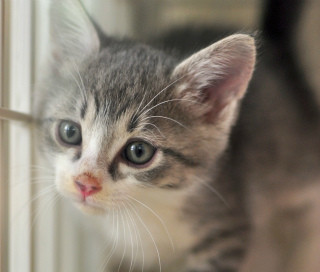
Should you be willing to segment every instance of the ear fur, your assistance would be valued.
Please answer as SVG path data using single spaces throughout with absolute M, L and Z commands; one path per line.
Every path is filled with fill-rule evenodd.
M 224 39 L 196 53 L 176 66 L 173 72 L 173 79 L 177 80 L 176 91 L 177 95 L 184 100 L 191 111 L 197 115 L 203 117 L 206 122 L 210 123 L 214 123 L 218 118 L 226 115 L 226 109 L 233 109 L 228 114 L 234 114 L 236 106 L 228 107 L 234 105 L 244 96 L 254 69 L 256 54 L 255 43 L 253 38 L 248 35 L 240 34 L 235 34 Z M 187 101 L 194 101 L 194 103 Z
M 60 61 L 71 60 L 75 61 L 80 60 L 87 56 L 98 52 L 100 48 L 100 43 L 98 34 L 93 24 L 81 4 L 79 0 L 53 0 L 51 5 L 50 14 L 52 55 L 55 60 Z

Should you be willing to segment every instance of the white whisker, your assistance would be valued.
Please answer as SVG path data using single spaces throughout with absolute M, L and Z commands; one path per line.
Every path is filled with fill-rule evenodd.
M 190 129 L 178 121 L 169 117 L 163 116 L 149 116 L 144 118 L 140 121 L 144 121 L 152 118 L 160 118 L 172 121 L 172 122 L 176 123 L 182 127 L 188 130 L 190 130 Z
M 132 266 L 134 267 L 135 265 L 138 254 L 139 245 L 138 234 L 138 230 L 136 225 L 126 205 L 125 204 L 126 203 L 122 203 L 124 204 L 125 211 L 127 213 L 127 217 L 128 216 L 130 221 L 135 234 L 136 247 L 135 250 L 136 253 L 134 257 L 134 261 Z M 129 228 L 130 230 L 130 227 Z M 141 244 L 141 241 L 140 242 Z M 142 244 L 141 245 L 142 247 Z
M 32 225 L 31 223 L 31 228 L 33 228 L 36 222 L 40 216 L 50 205 L 51 203 L 53 208 L 55 204 L 56 204 L 61 197 L 59 194 L 55 193 L 54 195 L 50 197 L 47 201 L 42 207 L 42 209 L 40 208 L 37 213 L 33 216 Z
M 87 101 L 87 94 L 85 86 L 79 70 L 79 68 L 74 62 L 73 64 L 76 69 L 76 71 L 80 80 L 82 88 L 83 93 Z
M 114 240 L 113 241 L 111 250 L 106 259 L 103 263 L 102 266 L 101 272 L 105 271 L 105 269 L 107 266 L 109 261 L 113 255 L 118 245 L 119 226 L 119 215 L 118 210 L 115 211 L 117 211 L 116 215 L 117 221 L 117 233 Z
M 183 78 L 185 77 L 185 75 L 175 80 L 168 85 L 159 92 L 144 106 L 141 111 L 143 112 L 145 108 L 147 108 L 152 102 L 157 97 L 162 93 L 172 86 L 173 85 L 179 81 Z
M 20 210 L 17 212 L 12 220 L 15 221 L 18 216 L 20 215 L 23 210 L 29 206 L 36 200 L 42 197 L 51 193 L 52 192 L 57 192 L 54 189 L 55 185 L 53 184 L 52 184 L 43 189 L 35 196 L 31 199 L 26 201 L 26 202 L 22 204 Z
M 132 200 L 138 203 L 148 210 L 159 220 L 165 231 L 167 235 L 173 251 L 174 253 L 175 249 L 174 244 L 171 236 L 166 225 L 160 216 L 152 209 L 148 206 L 142 202 L 133 197 L 132 197 L 128 195 L 127 197 L 128 197 Z
M 126 207 L 123 202 L 122 205 L 124 208 L 126 225 L 128 226 L 129 233 L 130 237 L 131 247 L 131 261 L 130 263 L 129 272 L 131 272 L 131 271 L 133 268 L 133 242 L 131 229 L 129 223 L 127 219 Z M 126 237 L 125 238 L 126 240 Z
M 82 97 L 84 101 L 87 101 L 87 95 L 83 81 L 79 71 L 79 69 L 74 61 L 73 63 L 72 61 L 72 64 L 78 75 L 80 79 L 81 83 L 81 84 L 79 82 L 75 77 L 71 71 L 70 72 L 69 70 L 70 74 L 75 81 L 78 87 L 81 92 Z M 82 84 L 82 86 L 80 85 Z
M 112 233 L 111 237 L 114 237 L 115 229 L 115 213 L 113 208 L 112 211 Z M 111 240 L 108 240 L 103 247 L 102 251 L 100 255 L 104 255 L 103 256 L 105 255 L 108 248 L 111 242 Z M 105 268 L 105 262 L 103 261 L 97 268 L 96 270 L 99 271 L 104 272 Z M 114 238 L 113 243 L 115 240 Z M 102 260 L 102 256 L 101 257 Z
M 139 124 L 142 126 L 146 126 L 149 125 L 154 127 L 159 133 L 163 138 L 166 138 L 159 128 L 154 124 L 149 122 L 144 122 Z
M 14 190 L 17 186 L 26 185 L 30 186 L 39 184 L 48 184 L 52 183 L 52 180 L 44 181 L 46 180 L 40 179 L 36 179 L 38 180 L 33 180 L 29 182 L 18 182 L 11 184 L 10 183 L 10 188 L 14 188 Z
M 129 198 L 128 201 L 128 203 L 132 209 L 135 214 L 137 215 L 137 217 L 147 232 L 153 243 L 156 251 L 159 265 L 159 271 L 161 272 L 162 270 L 160 254 L 159 250 L 152 234 L 148 228 L 145 224 L 140 216 L 136 210 L 134 206 L 131 202 Z
M 141 106 L 144 101 L 146 94 L 146 92 L 145 92 L 141 101 L 137 109 L 132 117 L 133 120 L 139 112 Z
M 159 106 L 170 102 L 179 101 L 187 101 L 192 103 L 196 103 L 200 104 L 201 103 L 188 99 L 169 99 L 171 100 L 167 100 L 159 103 L 153 106 L 142 113 L 141 116 L 144 115 L 153 109 Z
M 124 220 L 121 210 L 120 209 L 120 213 L 122 221 L 123 237 L 124 243 L 125 243 L 122 256 L 121 260 L 118 267 L 118 272 L 119 272 L 123 262 L 126 251 L 127 245 L 126 235 L 126 231 L 125 227 Z
M 200 184 L 208 189 L 216 195 L 228 208 L 229 206 L 225 198 L 214 188 L 209 184 L 207 183 L 203 180 L 199 178 L 196 178 L 195 176 L 195 178 Z

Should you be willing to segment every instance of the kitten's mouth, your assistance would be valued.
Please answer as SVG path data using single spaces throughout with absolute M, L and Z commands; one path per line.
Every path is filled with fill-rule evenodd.
M 106 213 L 106 210 L 96 204 L 91 202 L 86 199 L 80 199 L 75 201 L 74 201 L 76 206 L 82 211 L 88 213 L 99 214 Z
M 82 211 L 88 213 L 92 213 L 97 214 L 106 213 L 106 210 L 99 205 L 88 198 L 81 196 L 77 195 L 73 195 L 71 198 L 72 202 Z M 69 198 L 70 200 L 70 197 Z

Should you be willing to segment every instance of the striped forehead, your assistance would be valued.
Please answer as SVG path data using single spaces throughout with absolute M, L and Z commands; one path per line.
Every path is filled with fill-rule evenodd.
M 87 128 L 90 129 L 90 126 L 103 127 L 111 127 L 116 126 L 121 128 L 130 132 L 137 128 L 137 122 L 136 118 L 137 102 L 139 99 L 135 100 L 131 98 L 127 99 L 126 100 L 124 92 L 119 91 L 117 96 L 113 96 L 107 93 L 97 92 L 90 92 L 85 96 L 83 98 L 80 104 L 80 115 L 81 121 L 87 123 Z M 122 99 L 118 98 L 122 95 Z
M 82 132 L 83 136 L 83 151 L 90 155 L 97 154 L 102 151 L 109 157 L 113 157 L 127 140 L 130 135 L 131 130 L 129 129 L 134 111 L 129 109 L 124 110 L 117 118 L 114 118 L 114 113 L 110 112 L 110 101 L 98 99 L 98 96 L 88 96 L 80 108 Z
M 97 92 L 87 92 L 85 96 L 83 96 L 80 107 L 80 116 L 82 120 L 88 120 L 92 121 L 98 118 L 108 119 L 109 115 L 109 108 L 110 102 L 108 103 L 107 99 L 101 95 Z

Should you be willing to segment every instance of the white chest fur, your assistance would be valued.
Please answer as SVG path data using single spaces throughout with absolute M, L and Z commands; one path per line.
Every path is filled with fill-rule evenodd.
M 182 209 L 186 196 L 186 192 L 181 192 L 157 190 L 148 190 L 144 189 L 139 192 L 136 192 L 129 197 L 129 201 L 123 203 L 109 215 L 108 219 L 103 224 L 102 229 L 105 239 L 109 241 L 107 253 L 110 263 L 117 267 L 120 263 L 130 270 L 130 266 L 136 266 L 148 270 L 157 271 L 164 271 L 173 267 L 178 271 L 179 267 L 183 267 L 186 250 L 193 244 L 195 237 L 186 221 L 182 216 Z

